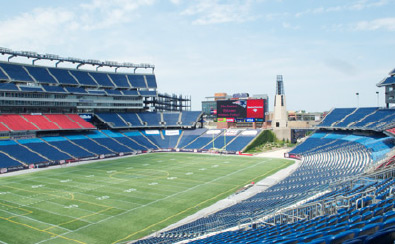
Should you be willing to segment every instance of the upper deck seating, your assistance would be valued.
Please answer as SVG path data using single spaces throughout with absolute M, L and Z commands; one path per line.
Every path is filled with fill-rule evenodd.
M 147 75 L 145 76 L 147 81 L 148 87 L 149 88 L 157 88 L 157 84 L 155 75 Z
M 167 126 L 174 125 L 172 126 L 176 126 L 180 125 L 178 123 L 179 115 L 181 115 L 177 112 L 178 113 L 164 112 L 163 113 L 163 119 Z
M 15 84 L 11 83 L 0 83 L 0 90 L 13 91 L 19 91 L 18 87 Z
M 327 127 L 332 126 L 332 124 L 339 121 L 345 117 L 346 116 L 352 113 L 357 108 L 335 108 L 328 114 L 326 116 L 322 122 L 318 125 L 322 127 L 327 126 Z
M 89 73 L 94 79 L 97 83 L 99 85 L 105 87 L 111 87 L 111 88 L 115 87 L 115 86 L 111 81 L 106 73 L 94 72 L 89 72 Z
M 77 79 L 79 84 L 86 86 L 98 86 L 98 84 L 93 80 L 91 76 L 89 76 L 89 73 L 85 71 L 74 70 L 70 70 L 70 73 Z
M 127 75 L 128 80 L 129 80 L 131 85 L 133 86 L 131 87 L 138 88 L 147 88 L 147 86 L 145 82 L 144 76 L 142 75 Z
M 138 113 L 138 115 L 144 123 L 145 121 L 146 123 L 146 125 L 149 126 L 161 126 L 161 117 L 159 113 L 143 112 L 142 113 Z
M 29 72 L 35 79 L 37 82 L 41 83 L 54 84 L 58 84 L 58 83 L 54 78 L 54 77 L 50 75 L 47 69 L 48 68 L 36 66 L 28 66 L 26 65 L 25 67 Z
M 123 118 L 126 122 L 130 123 L 132 127 L 138 127 L 143 126 L 140 121 L 139 118 L 138 118 L 136 113 L 118 113 L 119 116 Z
M 17 64 L 7 63 L 0 63 L 0 67 L 4 70 L 13 81 L 24 81 L 33 82 L 33 80 L 22 66 Z
M 116 113 L 96 113 L 96 116 L 106 123 L 112 128 L 121 127 L 126 127 L 128 126 L 122 118 Z
M 64 69 L 52 68 L 48 68 L 49 72 L 56 78 L 59 83 L 65 85 L 79 85 L 79 84 L 70 74 L 68 70 Z
M 202 113 L 203 112 L 197 111 L 183 111 L 181 121 L 182 121 L 182 125 L 187 126 L 191 126 L 195 124 L 199 118 Z
M 9 80 L 9 78 L 0 68 L 0 80 Z
M 117 74 L 109 74 L 110 77 L 113 82 L 115 83 L 116 87 L 123 88 L 129 88 L 131 87 L 125 75 Z

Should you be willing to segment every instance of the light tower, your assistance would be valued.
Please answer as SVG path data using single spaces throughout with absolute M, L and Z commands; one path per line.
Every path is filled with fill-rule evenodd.
M 277 75 L 276 88 L 276 92 L 274 102 L 274 112 L 272 128 L 286 128 L 287 126 L 288 118 L 288 114 L 286 108 L 286 101 L 285 97 L 283 79 L 282 75 Z
M 286 102 L 284 88 L 283 79 L 282 75 L 277 75 L 276 86 L 276 92 L 274 102 L 274 112 L 272 121 L 272 125 L 273 131 L 276 135 L 278 139 L 282 140 L 290 140 L 291 135 L 290 130 L 288 127 L 288 115 L 286 107 Z

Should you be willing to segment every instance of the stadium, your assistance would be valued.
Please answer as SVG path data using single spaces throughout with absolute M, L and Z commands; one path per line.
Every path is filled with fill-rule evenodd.
M 0 150 L 0 196 L 0 243 L 389 243 L 394 241 L 395 213 L 394 178 L 395 112 L 389 105 L 393 102 L 394 70 L 378 86 L 385 86 L 387 108 L 373 107 L 333 108 L 304 141 L 283 155 L 289 159 L 244 156 L 242 151 L 263 132 L 263 128 L 221 129 L 203 128 L 202 111 L 191 111 L 190 97 L 160 94 L 153 65 L 110 62 L 60 57 L 56 55 L 22 52 L 1 48 L 0 53 L 8 57 L 7 61 L 0 61 L 0 129 L 1 133 Z M 277 84 L 276 102 L 285 106 L 282 78 Z M 12 62 L 13 57 L 23 57 L 33 62 Z M 64 62 L 75 64 L 74 68 L 57 67 Z M 43 60 L 50 60 L 54 66 L 36 64 Z M 274 125 L 281 128 L 283 122 L 280 118 Z M 100 67 L 109 67 L 114 71 L 101 71 Z M 90 65 L 95 69 L 82 69 L 83 65 Z M 282 172 L 283 178 L 273 178 Z M 222 202 L 221 207 L 209 207 Z

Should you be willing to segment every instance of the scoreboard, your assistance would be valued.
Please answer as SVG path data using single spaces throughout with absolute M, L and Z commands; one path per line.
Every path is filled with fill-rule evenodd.
M 265 107 L 266 99 L 247 99 L 243 100 L 217 100 L 217 122 L 246 122 L 265 121 Z

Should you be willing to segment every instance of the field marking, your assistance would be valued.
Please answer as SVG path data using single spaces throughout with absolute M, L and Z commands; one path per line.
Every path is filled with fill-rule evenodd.
M 42 230 L 38 228 L 31 226 L 27 224 L 22 223 L 15 221 L 6 218 L 0 217 L 0 219 L 2 219 L 15 224 L 30 228 L 31 229 L 41 232 L 49 234 L 52 236 L 56 237 L 60 237 L 61 238 L 69 241 L 73 241 L 82 244 L 86 244 L 86 243 L 81 241 L 69 238 L 61 235 L 62 234 L 58 234 L 51 232 L 50 232 L 46 230 Z
M 29 217 L 26 215 L 25 215 L 22 217 L 30 220 L 34 222 L 38 222 L 46 225 L 56 226 L 53 224 L 45 222 Z M 59 227 L 60 229 L 64 229 L 65 231 L 69 231 L 71 230 L 63 227 Z M 6 210 L 0 210 L 1 211 L 6 212 L 10 214 L 15 214 L 13 213 L 12 213 Z M 10 218 L 15 216 L 13 216 L 12 216 L 7 219 L 12 219 Z
M 104 209 L 93 213 L 76 218 L 75 218 L 72 220 L 61 223 L 55 226 L 50 227 L 46 229 L 43 229 L 46 231 L 59 226 L 60 228 L 60 226 L 75 222 L 86 218 L 89 217 L 100 214 L 107 211 L 111 209 L 113 209 L 113 207 L 109 207 L 106 209 Z M 88 221 L 87 221 L 87 222 L 91 223 Z
M 17 209 L 27 212 L 24 214 L 16 215 L 14 213 L 8 212 L 10 211 L 0 209 L 2 211 L 4 211 L 12 214 L 15 216 L 13 216 L 6 218 L 7 220 L 10 219 L 15 218 L 13 217 L 23 216 L 33 213 L 32 211 L 26 209 L 20 208 L 22 207 L 17 207 L 7 204 L 0 202 L 0 206 L 1 205 L 8 207 L 8 210 L 13 209 Z
M 131 188 L 126 190 L 125 190 L 122 192 L 130 193 L 138 190 L 134 189 L 136 188 Z
M 29 225 L 10 220 L 7 220 L 13 223 L 22 225 L 33 229 L 36 230 L 47 233 L 51 233 L 55 238 L 59 237 L 65 239 L 74 241 L 78 243 L 85 244 L 85 243 L 80 241 L 65 237 L 63 235 L 70 233 L 70 231 L 63 233 L 60 235 L 47 231 L 53 228 L 58 227 L 62 228 L 61 225 L 63 225 L 77 221 L 82 219 L 85 218 L 99 214 L 100 214 L 113 208 L 113 207 L 98 204 L 89 202 L 87 201 L 74 199 L 73 201 L 77 201 L 85 203 L 102 207 L 106 208 L 105 209 L 83 216 L 74 219 L 54 226 L 48 228 L 44 230 L 41 230 L 35 227 L 33 227 Z M 71 200 L 68 198 L 66 198 L 62 196 L 58 196 L 56 195 L 43 192 L 42 194 L 53 196 L 56 198 L 60 198 L 68 200 Z M 9 188 L 28 192 L 33 192 L 28 190 L 27 190 L 9 186 L 4 186 Z M 88 225 L 94 224 L 87 221 Z M 5 218 L 0 217 L 3 219 Z
M 99 204 L 90 202 L 83 200 L 75 199 L 72 201 L 77 201 L 89 204 L 94 205 L 105 208 L 108 208 L 109 206 Z M 55 197 L 56 198 L 60 198 L 68 200 L 72 200 L 72 199 L 65 197 L 54 194 L 53 194 L 46 192 L 41 192 L 41 194 L 43 194 Z M 11 189 L 23 191 L 33 193 L 38 193 L 36 192 L 24 189 L 22 189 L 17 187 L 7 186 L 3 186 L 6 187 L 11 188 Z M 60 193 L 70 193 L 68 192 L 57 192 Z
M 61 206 L 59 207 L 67 208 L 68 206 L 54 202 L 50 201 L 56 198 L 51 198 L 53 199 L 46 199 L 30 203 L 31 204 L 26 204 L 24 205 L 7 200 L 6 201 L 15 205 L 18 205 L 22 207 L 27 207 L 31 208 L 36 209 L 39 211 L 46 212 L 50 214 L 67 217 L 71 219 L 77 218 L 74 216 L 72 216 L 57 212 L 53 212 L 46 209 L 44 209 L 37 207 L 32 206 L 32 205 L 36 205 L 42 202 L 47 202 L 51 204 Z M 95 212 L 87 209 L 81 208 L 79 208 L 79 210 L 90 213 L 97 213 Z M 56 227 L 56 225 L 50 223 L 44 222 L 31 218 L 28 219 L 34 220 L 38 222 L 44 223 Z M 19 215 L 8 217 L 11 218 L 21 216 L 27 217 L 25 216 L 29 214 L 22 214 L 24 215 Z M 15 214 L 6 210 L 0 209 L 0 211 L 7 212 L 11 214 Z M 31 199 L 36 200 L 36 198 L 29 197 L 25 197 Z M 34 214 L 34 211 L 28 210 L 25 211 L 29 211 Z M 92 223 L 91 221 L 84 220 L 87 221 L 85 222 Z M 66 228 L 65 228 L 64 229 L 68 231 L 70 230 Z M 13 192 L 14 195 L 21 196 L 14 193 Z M 3 205 L 7 205 L 6 204 L 3 203 Z M 58 226 L 60 227 L 58 228 L 64 228 L 62 227 Z M 9 206 L 13 207 L 11 206 L 13 205 L 8 205 Z M 77 206 L 78 208 L 78 205 L 74 205 Z
M 149 174 L 145 174 L 142 172 L 135 173 L 133 174 L 146 177 L 150 177 L 150 179 L 158 179 L 165 178 L 169 177 L 170 174 L 169 171 L 164 170 L 148 169 L 134 169 L 130 171 L 153 171 L 162 172 L 166 174 L 165 176 L 160 175 L 156 176 L 150 175 Z M 123 171 L 115 172 L 108 177 L 117 179 L 121 180 L 125 180 L 128 181 L 128 180 L 120 178 L 114 177 L 114 175 L 121 174 L 127 175 L 131 175 L 129 172 L 128 174 L 128 170 Z
M 211 200 L 219 197 L 219 196 L 229 192 L 235 191 L 240 186 L 237 186 L 225 192 L 223 192 L 211 198 L 199 203 L 196 205 L 188 208 L 184 210 L 166 218 L 158 222 L 136 232 L 132 233 L 127 236 L 112 243 L 113 244 L 115 244 L 130 238 L 137 234 L 153 228 L 158 225 L 171 219 L 192 209 L 195 209 L 201 205 Z M 212 180 L 212 181 L 190 188 L 189 190 L 196 187 L 210 183 L 213 181 L 219 180 L 219 179 L 236 173 L 243 170 L 253 167 L 262 163 L 266 163 L 266 161 L 264 162 L 258 163 L 251 166 L 234 171 L 228 174 L 218 178 Z M 287 165 L 282 165 L 269 171 L 263 174 L 252 179 L 253 180 L 254 180 L 260 177 L 268 174 L 275 170 L 278 170 Z M 251 180 L 246 181 L 250 183 Z M 168 198 L 167 196 L 165 199 Z M 174 194 L 177 195 L 179 194 Z

